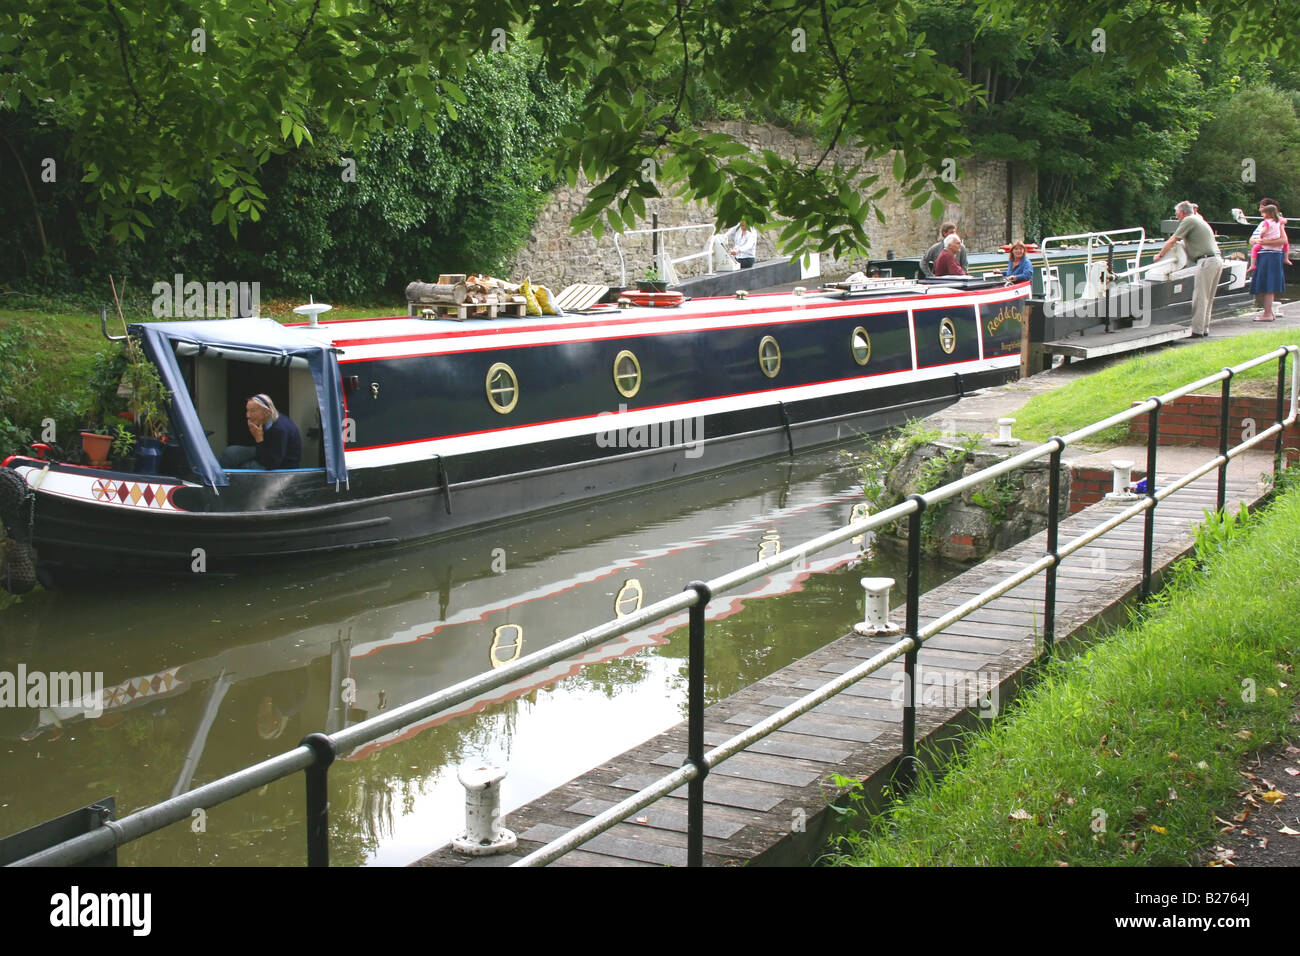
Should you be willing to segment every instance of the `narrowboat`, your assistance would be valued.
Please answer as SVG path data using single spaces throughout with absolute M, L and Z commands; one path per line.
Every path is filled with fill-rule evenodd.
M 0 517 L 10 538 L 5 579 L 11 591 L 77 571 L 142 574 L 236 573 L 321 553 L 381 546 L 477 526 L 857 437 L 935 411 L 968 391 L 1016 378 L 1028 282 L 1008 286 L 1002 280 L 876 280 L 830 284 L 819 290 L 689 300 L 673 308 L 596 305 L 578 313 L 532 317 L 390 318 L 323 321 L 287 326 L 265 318 L 141 323 L 130 327 L 170 394 L 170 429 L 162 474 L 142 475 L 16 455 L 0 463 Z M 302 467 L 272 471 L 222 468 L 218 456 L 227 445 L 249 444 L 243 404 L 258 393 L 266 393 L 303 433 Z

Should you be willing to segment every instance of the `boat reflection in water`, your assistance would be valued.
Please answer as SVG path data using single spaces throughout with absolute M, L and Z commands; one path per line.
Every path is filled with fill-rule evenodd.
M 0 834 L 8 834 L 113 793 L 121 816 L 290 748 L 309 732 L 332 732 L 491 669 L 679 591 L 688 580 L 709 578 L 845 524 L 860 497 L 857 476 L 832 452 L 715 476 L 431 545 L 320 561 L 307 569 L 247 579 L 164 585 L 112 597 L 113 621 L 94 621 L 91 594 L 46 593 L 9 610 L 0 621 L 0 670 L 103 672 L 106 704 L 102 718 L 48 708 L 0 709 Z M 347 754 L 330 771 L 333 863 L 406 863 L 448 840 L 463 822 L 463 793 L 454 773 L 465 762 L 493 761 L 508 769 L 502 796 L 508 811 L 684 718 L 686 639 L 683 612 Z M 714 600 L 709 609 L 708 693 L 717 700 L 843 633 L 860 614 L 859 544 L 850 542 Z M 228 803 L 119 851 L 123 863 L 300 864 L 306 858 L 300 775 Z

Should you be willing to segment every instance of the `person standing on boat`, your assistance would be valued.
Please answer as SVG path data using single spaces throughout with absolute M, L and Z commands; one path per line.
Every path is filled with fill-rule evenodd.
M 948 236 L 956 233 L 956 225 L 951 222 L 944 222 L 941 226 L 941 235 L 939 240 L 930 247 L 922 258 L 920 265 L 921 271 L 925 276 L 931 277 L 936 275 L 935 265 L 939 256 L 944 249 L 944 245 Z M 963 243 L 958 256 L 958 260 L 964 275 L 968 270 L 967 252 Z
M 1264 218 L 1257 234 L 1257 267 L 1252 277 L 1251 286 L 1252 294 L 1261 296 L 1263 312 L 1254 321 L 1275 321 L 1274 297 L 1285 290 L 1285 281 L 1283 269 L 1284 253 L 1287 243 L 1285 223 L 1276 204 L 1263 205 L 1260 211 Z
M 756 232 L 749 228 L 746 220 L 741 220 L 739 224 L 726 233 L 732 244 L 731 256 L 736 260 L 741 269 L 747 269 L 753 267 L 756 254 Z
M 228 446 L 218 460 L 223 469 L 245 468 L 267 470 L 296 468 L 300 465 L 302 453 L 301 433 L 295 423 L 287 416 L 279 413 L 270 397 L 265 394 L 257 394 L 246 402 L 246 419 L 249 432 L 255 442 L 254 446 Z
M 964 276 L 968 275 L 958 255 L 962 252 L 962 242 L 959 236 L 954 232 L 945 239 L 943 251 L 936 257 L 933 273 L 935 277 L 950 276 Z
M 1200 337 L 1208 336 L 1211 312 L 1223 264 L 1211 227 L 1196 211 L 1196 207 L 1190 201 L 1182 201 L 1174 208 L 1179 225 L 1154 258 L 1158 261 L 1171 250 L 1176 242 L 1183 241 L 1189 262 L 1196 266 L 1192 306 L 1192 335 Z
M 1010 251 L 1009 264 L 1004 274 L 1008 285 L 1024 281 L 1032 281 L 1033 275 L 1033 269 L 1032 262 L 1028 259 L 1026 246 L 1024 242 L 1018 241 L 1012 244 Z

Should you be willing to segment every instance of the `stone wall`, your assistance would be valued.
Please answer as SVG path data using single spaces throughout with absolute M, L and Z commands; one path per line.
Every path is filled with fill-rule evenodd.
M 953 561 L 973 562 L 1008 548 L 1044 529 L 1049 517 L 1050 459 L 1044 458 L 1007 475 L 965 491 L 962 495 L 931 506 L 923 520 L 923 553 Z M 883 483 L 884 499 L 874 503 L 877 511 L 893 506 L 913 493 L 931 490 L 988 468 L 1024 449 L 991 448 L 982 436 L 959 436 L 920 444 L 887 475 Z M 907 546 L 908 521 L 901 520 L 877 533 L 877 543 L 901 553 Z M 1070 495 L 1069 471 L 1062 465 L 1062 495 Z
M 569 222 L 582 209 L 589 184 L 580 179 L 576 188 L 560 187 L 540 214 L 532 238 L 511 264 L 510 275 L 517 279 L 528 277 L 557 289 L 574 282 L 619 282 L 619 259 L 611 234 L 596 241 L 589 234 L 571 235 Z M 955 221 L 971 252 L 989 251 L 1006 242 L 1007 162 L 969 159 L 959 163 L 961 202 L 947 205 L 943 219 Z M 886 221 L 880 224 L 873 215 L 868 222 L 872 258 L 884 258 L 888 250 L 901 257 L 919 255 L 938 238 L 938 223 L 930 218 L 928 206 L 914 210 L 897 187 L 880 201 Z M 774 127 L 730 121 L 715 126 L 756 151 L 770 149 L 783 156 L 813 162 L 822 152 L 811 142 Z M 658 214 L 660 227 L 713 222 L 713 209 L 672 197 L 648 201 L 646 220 L 637 227 L 649 228 L 652 214 Z M 1036 189 L 1036 173 L 1029 167 L 1013 164 L 1013 238 L 1023 238 L 1025 204 Z M 648 236 L 622 239 L 629 281 L 642 277 L 652 260 Z M 674 256 L 704 250 L 707 229 L 676 235 L 669 248 Z M 843 276 L 862 266 L 862 258 L 835 260 L 822 257 L 822 275 L 829 277 Z M 775 257 L 774 227 L 759 235 L 758 260 Z M 864 164 L 867 172 L 880 174 L 882 183 L 892 183 L 892 159 Z M 827 159 L 846 165 L 858 164 L 861 154 L 841 147 Z M 681 269 L 681 275 L 699 274 L 701 270 Z

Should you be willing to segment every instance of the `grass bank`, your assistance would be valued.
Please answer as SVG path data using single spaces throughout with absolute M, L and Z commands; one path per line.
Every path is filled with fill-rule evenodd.
M 1035 397 L 1015 413 L 1017 436 L 1040 443 L 1055 434 L 1065 434 L 1125 409 L 1125 396 L 1138 401 L 1157 395 L 1297 340 L 1296 331 L 1277 330 L 1206 341 L 1196 345 L 1165 349 L 1123 361 Z M 1234 389 L 1243 381 L 1275 381 L 1276 365 L 1255 368 L 1234 379 Z M 1129 427 L 1122 424 L 1090 440 L 1099 447 L 1123 443 Z
M 938 865 L 1187 865 L 1219 832 L 1213 816 L 1241 786 L 1237 770 L 1243 755 L 1282 734 L 1294 705 L 1300 595 L 1300 492 L 1292 490 L 1235 533 L 1206 531 L 1198 546 L 1202 566 L 1184 563 L 1140 619 L 1073 658 L 1050 664 L 1043 679 L 985 733 L 973 735 L 963 756 L 944 767 L 942 778 L 926 777 L 912 794 L 868 822 L 865 832 L 843 839 L 829 861 L 839 865 L 933 866 Z

